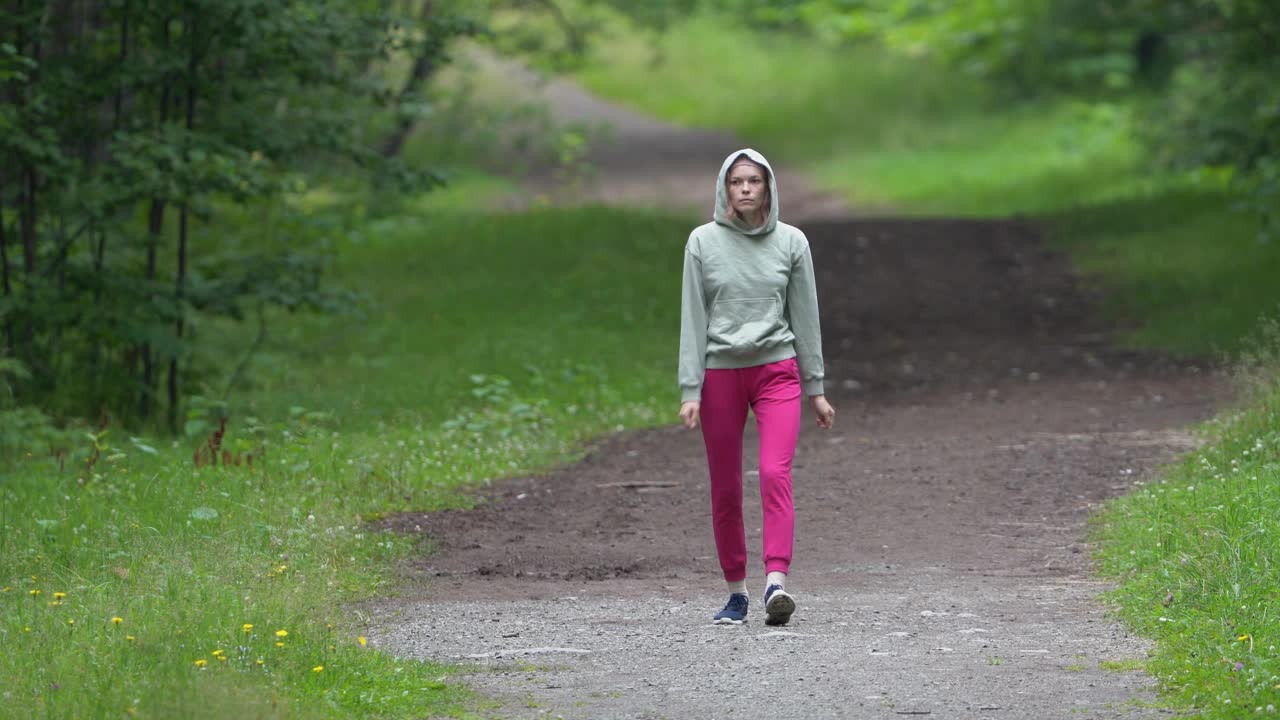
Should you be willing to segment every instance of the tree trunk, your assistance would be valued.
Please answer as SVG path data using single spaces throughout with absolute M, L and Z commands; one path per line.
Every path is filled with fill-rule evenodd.
M 185 201 L 180 209 L 176 284 L 175 289 L 175 306 L 177 315 L 175 331 L 177 339 L 181 342 L 185 329 L 185 314 L 183 306 L 187 265 L 189 204 Z M 190 134 L 194 127 L 197 98 L 197 75 L 200 57 L 196 44 L 198 40 L 198 18 L 193 15 L 183 33 L 189 38 L 189 54 L 186 83 L 185 126 L 188 132 L 187 142 L 190 143 Z M 178 428 L 179 391 L 180 387 L 179 378 L 180 362 L 176 353 L 170 360 L 168 383 L 168 420 L 171 432 L 177 433 Z
M 7 298 L 12 295 L 12 289 L 10 275 L 10 266 L 8 257 L 6 224 L 4 220 L 4 184 L 0 181 L 0 281 L 2 281 L 2 294 Z M 6 318 L 3 330 L 6 344 L 4 351 L 10 353 L 14 351 L 14 343 L 13 328 L 11 322 Z M 0 351 L 0 355 L 6 354 Z
M 396 126 L 384 142 L 381 151 L 386 158 L 393 158 L 399 154 L 415 125 L 415 118 L 406 116 L 402 112 L 404 104 L 419 92 L 437 68 L 436 58 L 430 42 L 421 43 L 419 52 L 415 59 L 409 76 L 396 99 L 396 107 L 399 118 Z M 421 7 L 420 20 L 425 23 L 431 16 L 434 10 L 432 0 L 424 0 Z
M 23 170 L 22 202 L 20 209 L 20 228 L 24 257 L 24 271 L 29 282 L 28 291 L 32 291 L 35 281 L 35 274 L 37 267 L 37 238 L 36 223 L 38 178 L 36 169 L 28 163 Z
M 565 35 L 570 51 L 576 56 L 583 56 L 585 49 L 585 42 L 582 33 L 577 26 L 573 24 L 560 6 L 553 0 L 533 0 L 548 10 Z
M 179 341 L 183 338 L 185 329 L 183 304 L 187 265 L 188 207 L 185 203 L 181 208 L 179 218 L 178 261 L 175 298 L 177 317 L 175 331 Z M 171 432 L 177 433 L 178 428 L 179 390 L 180 392 L 179 374 L 180 366 L 179 359 L 176 354 L 170 359 L 168 381 L 168 422 Z
M 129 56 L 131 9 L 131 3 L 126 0 L 123 7 L 123 13 L 121 18 L 118 60 L 120 69 L 125 67 Z M 116 86 L 113 97 L 113 113 L 112 124 L 113 132 L 120 127 L 124 106 L 124 90 L 122 78 L 117 78 Z
M 153 198 L 149 209 L 146 279 L 148 288 L 155 282 L 157 268 L 157 249 L 161 239 L 166 203 L 165 198 Z M 153 352 L 150 343 L 144 343 L 141 352 L 143 367 L 143 389 L 139 401 L 139 412 L 144 420 L 150 416 L 151 402 L 155 387 L 155 373 Z M 171 89 L 170 79 L 166 76 L 162 81 L 159 111 L 159 122 L 157 128 L 162 131 L 168 120 Z M 161 52 L 168 52 L 170 43 L 170 21 L 167 17 L 162 20 L 162 35 Z

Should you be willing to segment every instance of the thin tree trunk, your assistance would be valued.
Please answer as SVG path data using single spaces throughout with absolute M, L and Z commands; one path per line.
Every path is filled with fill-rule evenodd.
M 185 324 L 184 300 L 187 264 L 189 203 L 184 202 L 180 210 L 176 285 L 175 290 L 175 308 L 177 316 L 175 331 L 177 338 L 180 342 L 184 338 Z M 196 45 L 198 41 L 198 18 L 193 14 L 183 32 L 189 39 L 189 57 L 186 82 L 185 126 L 187 131 L 187 143 L 191 143 L 191 133 L 194 127 L 197 98 L 197 75 L 200 56 Z M 168 407 L 168 419 L 171 432 L 177 433 L 178 427 L 180 361 L 176 352 L 170 360 L 168 383 L 169 400 Z
M 127 0 L 125 1 L 120 26 L 120 33 L 118 62 L 121 69 L 125 68 L 129 53 L 131 9 L 131 3 Z M 113 115 L 112 126 L 113 132 L 119 129 L 123 113 L 124 94 L 123 80 L 121 76 L 117 81 L 113 99 Z
M 20 182 L 21 203 L 19 207 L 19 227 L 24 255 L 23 262 L 25 277 L 24 291 L 29 295 L 36 292 L 38 283 L 36 272 L 38 265 L 38 206 L 39 176 L 36 166 L 28 161 L 24 165 Z M 41 63 L 43 59 L 42 46 L 38 29 L 28 39 L 25 25 L 19 25 L 19 53 L 30 47 L 30 56 L 36 63 L 27 86 L 38 85 L 42 77 Z M 35 314 L 28 313 L 22 333 L 23 344 L 30 354 L 28 360 L 36 357 L 31 348 L 35 337 Z M 29 99 L 24 92 L 20 100 L 25 107 Z M 20 2 L 20 11 L 26 12 L 27 1 Z M 29 367 L 34 371 L 40 371 L 29 363 Z
M 162 235 L 166 201 L 162 198 L 153 198 L 149 209 L 146 283 L 149 288 L 154 281 L 157 269 L 157 249 Z M 151 402 L 155 387 L 155 373 L 153 352 L 150 343 L 144 343 L 141 352 L 143 367 L 143 389 L 139 404 L 140 415 L 144 420 L 150 416 Z M 170 80 L 167 76 L 162 81 L 159 122 L 158 127 L 161 131 L 168 120 L 171 86 Z M 162 20 L 162 53 L 168 53 L 170 35 L 169 18 Z
M 102 402 L 103 373 L 104 375 L 102 357 L 104 350 L 102 341 L 97 341 L 92 343 L 90 363 L 90 376 L 92 384 L 92 391 L 90 399 L 90 410 Z M 102 299 L 106 241 L 106 231 L 98 228 L 96 242 L 94 249 L 94 308 L 100 308 Z
M 38 181 L 36 168 L 27 163 L 23 170 L 22 203 L 20 209 L 20 230 L 24 255 L 24 271 L 29 281 L 34 285 L 34 278 L 37 267 L 37 241 L 36 222 Z M 28 291 L 35 289 L 29 285 Z
M 415 118 L 402 114 L 403 106 L 412 97 L 417 94 L 437 68 L 436 58 L 430 42 L 422 44 L 419 54 L 415 58 L 410 74 L 396 99 L 396 106 L 399 117 L 395 128 L 384 142 L 381 151 L 386 158 L 393 158 L 399 154 L 412 131 L 415 124 Z M 424 0 L 421 7 L 420 18 L 424 23 L 429 19 L 434 9 L 432 0 Z
M 26 174 L 25 164 L 15 163 L 13 177 L 16 191 L 14 201 L 19 217 L 17 240 L 25 247 L 26 237 L 23 232 L 28 209 L 25 200 L 24 186 Z M 3 223 L 3 215 L 0 213 L 0 246 L 4 251 L 4 292 L 6 296 L 12 295 L 12 272 L 7 254 L 8 236 Z M 25 104 L 25 94 L 13 80 L 7 86 L 6 100 L 16 107 L 21 109 Z M 16 53 L 20 55 L 27 51 L 25 24 L 20 20 L 15 32 Z M 9 351 L 17 355 L 17 347 L 15 343 L 15 329 L 12 321 L 6 321 L 5 328 L 6 338 Z M 21 18 L 25 15 L 26 5 L 25 0 L 18 0 L 13 4 L 15 16 Z M 3 187 L 0 187 L 0 208 L 4 205 Z M 6 186 L 10 176 L 5 172 L 4 178 Z M 27 262 L 24 251 L 24 267 Z M 27 330 L 23 329 L 23 335 L 27 335 Z
M 2 280 L 2 287 L 3 295 L 8 299 L 12 294 L 10 263 L 8 258 L 6 224 L 4 220 L 4 185 L 0 181 L 0 280 Z M 6 319 L 3 329 L 6 343 L 5 350 L 11 354 L 14 350 L 14 342 L 13 327 L 11 321 Z
M 179 342 L 184 337 L 185 323 L 183 304 L 187 266 L 188 207 L 185 203 L 181 208 L 179 216 L 179 234 L 178 263 L 175 299 L 177 316 L 175 332 Z M 179 389 L 179 360 L 177 354 L 170 358 L 168 382 L 168 421 L 171 431 L 176 433 L 178 429 Z
M 107 241 L 107 231 L 99 228 L 94 249 L 94 306 L 100 308 L 105 280 L 105 253 Z M 121 127 L 124 108 L 124 92 L 123 75 L 117 77 L 112 102 L 111 130 L 103 140 L 104 147 L 102 155 L 105 159 L 111 138 Z M 98 403 L 102 401 L 104 370 L 102 357 L 104 350 L 102 342 L 95 342 L 91 353 L 90 370 L 93 386 L 91 402 Z M 125 0 L 120 25 L 118 60 L 120 71 L 125 68 L 129 55 L 131 4 L 129 0 Z M 99 8 L 95 8 L 94 21 L 99 22 L 103 19 Z M 126 366 L 126 372 L 132 373 L 132 369 Z

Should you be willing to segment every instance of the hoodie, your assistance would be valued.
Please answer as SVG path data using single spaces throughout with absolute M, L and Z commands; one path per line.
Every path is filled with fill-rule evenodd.
M 779 197 L 775 174 L 762 154 L 748 148 L 731 153 L 724 161 L 717 180 L 714 220 L 693 230 L 685 247 L 678 377 L 682 402 L 700 401 L 705 369 L 744 368 L 796 357 L 805 395 L 822 395 L 824 372 L 814 271 L 808 240 L 798 228 L 779 221 Z M 770 213 L 762 226 L 746 228 L 736 216 L 731 220 L 726 178 L 735 160 L 744 155 L 769 170 Z

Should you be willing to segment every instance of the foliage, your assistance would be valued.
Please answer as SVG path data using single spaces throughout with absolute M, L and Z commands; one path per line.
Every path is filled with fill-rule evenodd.
M 0 484 L 0 639 L 0 684 L 14 696 L 0 706 L 0 717 L 263 718 L 411 718 L 464 715 L 478 704 L 456 679 L 457 668 L 394 658 L 376 650 L 380 622 L 361 601 L 385 597 L 404 582 L 396 567 L 425 552 L 416 535 L 390 532 L 383 521 L 400 510 L 407 530 L 420 514 L 468 504 L 460 488 L 548 467 L 580 453 L 581 441 L 606 429 L 652 425 L 671 413 L 681 248 L 690 220 L 603 208 L 485 215 L 440 210 L 343 223 L 356 209 L 340 203 L 314 213 L 345 229 L 334 242 L 336 280 L 368 297 L 369 321 L 322 315 L 303 316 L 267 340 L 252 360 L 254 388 L 235 392 L 225 405 L 211 398 L 191 402 L 190 435 L 164 442 L 123 437 L 111 426 L 93 476 L 40 456 L 18 463 Z M 205 462 L 221 417 L 229 418 L 215 445 L 234 454 L 256 452 L 252 465 Z M 228 321 L 205 331 L 220 344 L 252 332 Z M 627 268 L 622 284 L 611 268 Z M 81 435 L 76 451 L 92 443 Z
M 256 206 L 278 215 L 289 210 L 280 200 L 300 186 L 300 172 L 315 169 L 322 158 L 412 187 L 426 187 L 436 180 L 373 148 L 361 132 L 388 96 L 380 79 L 381 64 L 391 53 L 412 51 L 442 62 L 446 37 L 472 30 L 470 25 L 431 17 L 398 21 L 392 0 L 352 3 L 339 0 L 70 0 L 42 3 L 14 0 L 0 17 L 0 272 L 0 343 L 31 372 L 11 383 L 18 401 L 57 415 L 96 415 L 105 410 L 124 421 L 146 421 L 165 408 L 170 427 L 177 427 L 183 391 L 202 382 L 196 332 L 203 319 L 251 317 L 259 308 L 330 309 L 343 303 L 319 284 L 322 263 L 316 236 L 284 229 L 240 244 L 221 237 L 196 245 L 192 234 L 231 205 Z M 425 21 L 426 37 L 403 30 Z
M 1139 0 L 1123 3 L 1098 0 L 795 0 L 778 4 L 744 0 L 724 0 L 751 9 L 759 20 L 799 25 L 831 39 L 878 43 L 909 55 L 928 55 L 1023 97 L 1066 92 L 1091 96 L 1141 91 L 1149 97 L 1141 133 L 1151 158 L 1171 168 L 1227 167 L 1233 170 L 1245 201 L 1264 216 L 1272 233 L 1280 224 L 1280 88 L 1274 80 L 1280 73 L 1280 6 L 1269 0 Z
M 1031 99 L 1053 103 L 1063 98 L 1117 105 L 1137 118 L 1126 134 L 1139 141 L 1150 172 L 1173 175 L 1206 168 L 1224 171 L 1234 183 L 1241 202 L 1264 219 L 1260 234 L 1265 240 L 1280 229 L 1280 83 L 1280 6 L 1269 0 L 1138 0 L 1122 3 L 1098 0 L 704 0 L 694 4 L 676 0 L 643 4 L 646 14 L 662 18 L 653 62 L 617 61 L 619 32 L 601 33 L 597 40 L 609 49 L 596 54 L 613 71 L 630 72 L 647 66 L 658 76 L 663 59 L 679 66 L 690 55 L 709 55 L 671 41 L 672 36 L 690 35 L 680 29 L 710 23 L 740 47 L 768 48 L 763 55 L 774 59 L 793 37 L 824 40 L 830 52 L 803 65 L 821 75 L 823 65 L 851 62 L 843 46 L 888 50 L 911 62 L 924 61 L 977 79 L 983 88 L 961 84 L 972 97 L 960 100 L 962 110 L 977 100 L 1002 111 Z M 714 74 L 718 82 L 737 87 L 737 77 L 746 77 L 756 94 L 794 93 L 798 87 L 777 85 L 772 71 L 759 78 L 748 73 Z M 651 107 L 664 101 L 646 96 L 668 94 L 660 82 L 625 90 L 630 100 Z M 849 87 L 815 93 L 799 101 L 820 111 L 836 96 L 850 96 L 863 88 Z M 584 8 L 612 7 L 612 2 L 579 0 Z M 709 105 L 700 97 L 687 100 L 682 116 L 693 112 L 691 104 Z M 712 67 L 723 59 L 711 53 L 698 67 Z M 583 75 L 599 77 L 611 71 L 585 68 Z M 927 111 L 955 113 L 953 105 Z M 633 27 L 648 27 L 632 16 Z M 813 87 L 802 77 L 798 88 Z M 695 42 L 711 37 L 704 31 Z
M 36 408 L 18 405 L 13 388 L 15 384 L 30 377 L 30 373 L 22 363 L 13 358 L 0 356 L 0 464 L 9 464 L 29 453 L 44 452 L 51 445 L 57 445 L 64 435 L 54 427 L 45 415 Z

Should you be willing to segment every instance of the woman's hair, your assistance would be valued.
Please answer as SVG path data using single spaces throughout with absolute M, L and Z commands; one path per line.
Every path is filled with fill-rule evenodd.
M 726 192 L 728 191 L 729 176 L 732 172 L 733 167 L 745 161 L 758 169 L 764 177 L 765 189 L 765 200 L 761 207 L 762 216 L 766 221 L 771 213 L 772 197 L 770 188 L 772 187 L 771 174 L 768 168 L 753 160 L 745 152 L 738 155 L 730 165 L 729 169 L 725 176 Z M 728 219 L 739 218 L 744 222 L 748 222 L 748 218 L 740 218 L 736 209 L 730 201 L 727 211 Z

